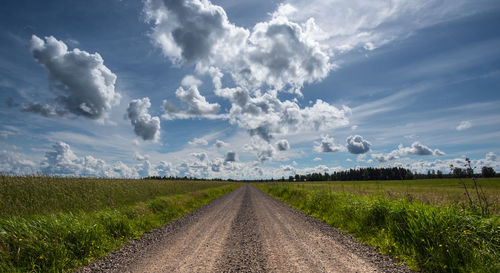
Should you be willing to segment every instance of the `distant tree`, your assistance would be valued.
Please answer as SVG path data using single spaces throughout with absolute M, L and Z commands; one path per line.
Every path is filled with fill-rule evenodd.
M 457 178 L 459 178 L 466 177 L 467 175 L 467 171 L 461 168 L 457 167 L 453 168 L 453 176 Z
M 482 177 L 494 177 L 496 173 L 495 172 L 493 168 L 491 167 L 483 166 L 481 171 Z

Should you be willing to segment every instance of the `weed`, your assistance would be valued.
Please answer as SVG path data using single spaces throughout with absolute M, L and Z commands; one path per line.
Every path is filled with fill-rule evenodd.
M 104 256 L 129 240 L 140 237 L 144 232 L 148 232 L 238 187 L 234 184 L 210 182 L 184 182 L 147 181 L 74 179 L 65 180 L 58 178 L 52 181 L 41 177 L 42 185 L 35 185 L 37 178 L 27 182 L 22 180 L 4 181 L 1 187 L 7 188 L 9 201 L 2 200 L 4 207 L 7 202 L 14 203 L 19 211 L 8 215 L 2 211 L 0 219 L 0 272 L 64 272 L 87 264 L 96 258 Z M 44 195 L 43 186 L 53 189 L 57 197 Z M 113 188 L 121 194 L 112 193 L 108 196 L 99 193 L 99 187 L 105 192 Z M 32 189 L 21 189 L 16 183 L 32 185 Z M 17 194 L 17 201 L 11 194 L 15 192 L 8 186 L 21 190 Z M 55 209 L 48 206 L 56 200 L 62 200 Z M 65 201 L 72 198 L 75 204 L 82 204 L 82 207 L 77 207 Z M 129 186 L 135 190 L 120 189 L 118 181 L 122 181 L 122 187 Z M 90 190 L 96 193 L 94 198 L 81 190 Z M 99 203 L 99 206 L 86 206 L 85 201 Z M 164 196 L 152 192 L 155 186 Z M 110 197 L 112 201 L 107 207 L 103 205 Z M 31 200 L 42 207 L 34 209 Z M 112 186 L 105 183 L 109 182 Z
M 280 184 L 257 184 L 258 187 L 286 203 L 344 231 L 348 232 L 363 241 L 379 248 L 381 252 L 397 257 L 412 267 L 427 272 L 500 272 L 500 216 L 487 217 L 477 213 L 465 210 L 455 205 L 442 206 L 430 205 L 417 201 L 413 201 L 403 198 L 391 200 L 383 196 L 364 196 L 321 189 L 303 188 L 291 183 Z

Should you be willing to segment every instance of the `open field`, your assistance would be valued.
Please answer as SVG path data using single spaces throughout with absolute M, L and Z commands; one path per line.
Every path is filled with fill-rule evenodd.
M 305 189 L 312 190 L 327 190 L 337 192 L 343 192 L 356 194 L 362 196 L 374 196 L 387 198 L 393 200 L 402 198 L 421 201 L 430 204 L 448 205 L 453 204 L 467 206 L 468 202 L 462 182 L 466 185 L 472 198 L 476 200 L 476 194 L 473 188 L 473 181 L 470 179 L 433 179 L 411 180 L 371 181 L 342 181 L 320 182 L 293 182 L 292 184 Z M 479 178 L 478 181 L 490 204 L 490 209 L 493 214 L 498 214 L 500 211 L 500 178 Z
M 201 181 L 165 181 L 143 180 L 103 179 L 12 177 L 1 177 L 0 186 L 0 272 L 62 272 L 84 265 L 96 258 L 104 256 L 124 243 L 154 229 L 195 209 L 226 193 L 236 189 L 239 185 L 219 182 Z
M 345 182 L 317 183 L 269 183 L 255 184 L 259 188 L 282 201 L 316 218 L 351 234 L 362 241 L 376 247 L 383 253 L 391 255 L 402 260 L 413 268 L 428 272 L 500 272 L 500 215 L 482 216 L 475 210 L 471 210 L 465 205 L 465 198 L 460 196 L 460 190 L 456 186 L 456 180 L 423 180 L 417 181 Z M 499 184 L 497 178 L 481 182 L 490 199 L 497 196 Z M 498 208 L 498 203 L 492 205 Z M 458 200 L 460 204 L 454 204 Z
M 229 184 L 224 182 L 179 180 L 180 181 L 162 180 L 114 179 L 84 178 L 70 178 L 17 176 L 0 176 L 0 218 L 8 216 L 44 215 L 62 212 L 88 212 L 111 208 L 117 208 L 135 204 L 139 202 L 153 199 L 157 197 L 182 194 Z

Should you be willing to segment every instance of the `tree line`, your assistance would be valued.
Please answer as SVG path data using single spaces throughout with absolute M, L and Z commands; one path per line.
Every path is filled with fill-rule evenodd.
M 439 170 L 431 170 L 426 173 L 413 173 L 411 170 L 399 167 L 387 168 L 375 168 L 369 167 L 367 168 L 352 169 L 330 173 L 312 173 L 304 175 L 297 174 L 294 176 L 289 176 L 288 181 L 356 181 L 379 180 L 401 180 L 424 179 L 455 178 L 465 178 L 474 176 L 477 177 L 494 177 L 497 175 L 492 167 L 483 167 L 481 170 L 481 174 L 475 174 L 471 169 L 455 167 L 448 175 Z
M 292 181 L 356 181 L 379 180 L 402 180 L 425 179 L 454 178 L 481 177 L 493 177 L 498 176 L 492 167 L 483 166 L 480 173 L 474 173 L 473 168 L 463 168 L 451 166 L 450 173 L 444 173 L 439 170 L 431 170 L 426 173 L 414 173 L 408 169 L 399 167 L 387 168 L 376 168 L 370 167 L 366 168 L 352 169 L 330 173 L 324 173 L 296 174 L 285 179 L 285 177 L 279 179 L 243 180 L 237 180 L 243 182 L 286 181 L 294 182 Z M 211 179 L 207 179 L 183 176 L 185 177 L 161 176 L 150 176 L 143 179 L 185 180 L 200 180 L 223 181 L 223 179 L 217 178 Z M 226 181 L 237 181 L 232 179 L 224 179 Z

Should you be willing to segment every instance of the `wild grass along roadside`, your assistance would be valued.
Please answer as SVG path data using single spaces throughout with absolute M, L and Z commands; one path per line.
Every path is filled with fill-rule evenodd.
M 295 184 L 286 183 L 274 184 L 256 184 L 260 189 L 290 205 L 312 216 L 351 234 L 362 241 L 378 248 L 385 254 L 389 254 L 402 260 L 412 267 L 427 272 L 500 272 L 500 216 L 485 217 L 472 213 L 457 206 L 438 206 L 405 199 L 390 200 L 386 197 L 376 196 L 360 196 L 355 194 L 321 190 L 304 189 Z
M 196 185 L 185 185 L 190 191 L 183 187 L 180 194 L 175 193 L 177 185 L 173 186 L 167 196 L 159 196 L 149 199 L 144 199 L 133 204 L 122 202 L 121 206 L 116 205 L 120 200 L 112 200 L 115 204 L 98 210 L 86 208 L 69 211 L 63 207 L 57 208 L 58 213 L 45 213 L 5 216 L 0 217 L 0 272 L 65 272 L 89 263 L 96 258 L 101 257 L 114 250 L 124 243 L 189 212 L 235 189 L 239 186 L 234 184 L 205 182 L 196 182 L 201 190 L 196 190 Z M 138 180 L 145 188 L 150 187 L 149 182 Z M 45 198 L 41 195 L 33 196 L 29 198 Z M 82 200 L 75 200 L 76 204 Z

